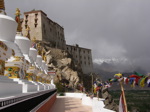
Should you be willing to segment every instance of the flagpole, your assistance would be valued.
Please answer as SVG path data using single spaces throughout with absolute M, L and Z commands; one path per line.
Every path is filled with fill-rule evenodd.
M 122 93 L 124 103 L 125 107 L 125 112 L 128 112 L 126 100 L 124 90 L 124 88 L 122 84 L 122 81 L 120 81 L 120 85 Z

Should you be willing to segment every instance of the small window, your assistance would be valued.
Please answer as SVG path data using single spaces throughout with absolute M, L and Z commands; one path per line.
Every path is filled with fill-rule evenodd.
M 28 20 L 25 20 L 25 24 L 29 23 L 28 22 Z
M 28 19 L 28 15 L 24 15 L 26 16 L 26 19 Z
M 45 29 L 45 24 L 43 24 L 43 28 Z
M 35 18 L 37 18 L 38 14 L 37 12 L 35 15 Z
M 28 25 L 26 24 L 25 24 L 25 28 L 26 30 Z
M 44 34 L 46 34 L 46 30 L 44 28 Z
M 36 22 L 35 24 L 35 28 L 36 28 L 38 24 Z

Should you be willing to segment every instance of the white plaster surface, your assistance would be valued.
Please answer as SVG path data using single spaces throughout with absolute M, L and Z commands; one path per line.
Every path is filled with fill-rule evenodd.
M 24 37 L 20 35 L 16 35 L 15 39 L 15 43 L 18 45 L 21 50 L 23 54 L 29 54 L 29 51 L 31 44 L 30 40 L 26 37 Z
M 36 62 L 39 67 L 42 67 L 42 57 L 39 55 L 37 55 Z
M 23 55 L 20 49 L 17 44 L 16 44 L 12 42 L 3 40 L 3 41 L 6 45 L 14 50 L 15 54 L 15 56 L 23 57 Z M 1 41 L 1 36 L 0 39 Z
M 17 25 L 17 24 L 14 19 L 6 15 L 1 15 L 0 13 L 0 39 L 2 40 L 11 41 L 9 42 L 14 42 L 16 33 Z
M 5 97 L 14 95 L 19 94 L 23 93 L 22 92 L 22 85 L 17 83 L 18 82 L 14 82 L 13 79 L 9 79 L 8 77 L 4 76 L 0 76 L 0 97 Z
M 29 57 L 31 57 L 32 58 L 34 62 L 36 62 L 37 54 L 38 54 L 36 49 L 34 48 L 30 48 L 29 53 Z
M 35 92 L 38 90 L 37 84 L 36 86 L 34 83 L 33 83 L 27 80 L 22 80 L 24 79 L 15 78 L 17 79 L 12 79 L 15 81 L 19 83 L 20 84 L 22 84 L 22 93 Z

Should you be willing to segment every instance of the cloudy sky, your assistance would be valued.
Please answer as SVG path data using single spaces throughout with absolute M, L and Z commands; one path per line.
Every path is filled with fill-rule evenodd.
M 63 26 L 65 30 L 65 34 L 66 40 L 68 44 L 78 44 L 82 47 L 84 47 L 92 49 L 93 60 L 98 61 L 98 60 L 118 59 L 125 59 L 129 61 L 134 64 L 140 65 L 143 67 L 147 67 L 147 69 L 150 69 L 150 12 L 149 14 L 150 8 L 150 0 L 5 0 L 5 3 L 7 15 L 14 17 L 15 9 L 20 7 L 21 12 L 29 11 L 33 9 L 42 10 L 47 14 L 49 18 Z

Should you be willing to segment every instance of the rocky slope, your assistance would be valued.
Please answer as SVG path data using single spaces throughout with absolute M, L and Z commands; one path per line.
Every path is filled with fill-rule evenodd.
M 56 72 L 56 77 L 55 75 L 54 82 L 57 83 L 62 83 L 70 87 L 71 88 L 77 87 L 76 86 L 77 84 L 80 80 L 80 78 L 78 77 L 82 76 L 82 70 L 80 66 L 75 64 L 74 59 L 73 61 L 72 57 L 67 51 L 59 49 L 53 48 L 51 47 L 49 42 L 37 41 L 36 44 L 36 48 L 39 49 L 40 52 L 43 57 L 48 65 L 49 69 L 50 70 L 48 71 L 53 70 Z

